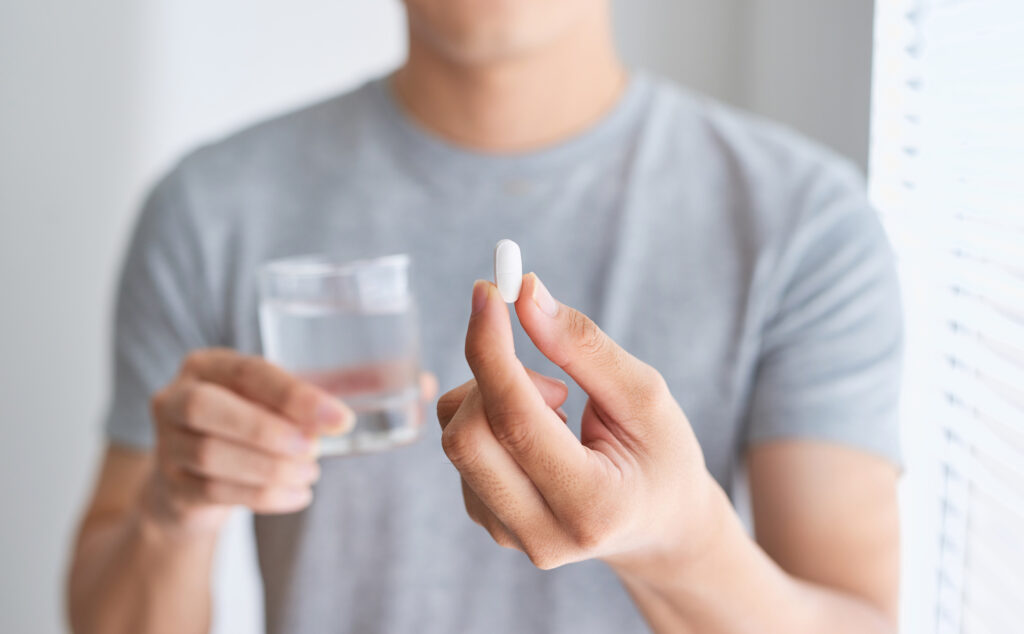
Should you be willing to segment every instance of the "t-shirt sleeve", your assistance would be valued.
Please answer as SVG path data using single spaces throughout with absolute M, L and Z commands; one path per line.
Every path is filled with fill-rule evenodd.
M 110 443 L 141 449 L 151 448 L 154 440 L 149 401 L 152 395 L 173 378 L 183 358 L 190 350 L 214 344 L 215 336 L 197 227 L 190 214 L 181 168 L 173 171 L 151 191 L 137 220 L 123 264 L 117 292 L 113 338 L 113 387 L 106 414 L 105 429 Z
M 751 444 L 785 438 L 811 439 L 837 443 L 871 452 L 900 465 L 898 410 L 903 333 L 899 289 L 892 253 L 879 219 L 867 201 L 860 179 L 848 169 L 825 169 L 801 197 L 804 210 L 780 252 L 770 285 L 773 297 L 762 330 L 761 349 L 752 391 L 747 440 Z

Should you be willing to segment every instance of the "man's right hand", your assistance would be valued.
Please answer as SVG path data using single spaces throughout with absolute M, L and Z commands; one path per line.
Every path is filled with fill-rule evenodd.
M 258 513 L 285 513 L 300 510 L 311 502 L 311 485 L 320 477 L 316 457 L 316 438 L 323 434 L 340 434 L 349 431 L 354 423 L 354 413 L 334 397 L 265 360 L 224 349 L 204 349 L 189 354 L 175 379 L 151 399 L 156 431 L 155 467 L 142 495 L 142 515 L 172 534 L 218 531 L 233 506 L 242 505 Z

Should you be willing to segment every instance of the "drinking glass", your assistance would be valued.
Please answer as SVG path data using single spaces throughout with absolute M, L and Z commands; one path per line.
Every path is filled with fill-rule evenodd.
M 259 324 L 265 358 L 336 396 L 357 413 L 353 431 L 341 437 L 323 437 L 320 444 L 322 456 L 381 451 L 416 439 L 420 430 L 419 343 L 416 309 L 409 282 L 410 259 L 406 254 L 346 262 L 326 256 L 306 256 L 270 261 L 261 267 L 259 278 L 260 291 Z

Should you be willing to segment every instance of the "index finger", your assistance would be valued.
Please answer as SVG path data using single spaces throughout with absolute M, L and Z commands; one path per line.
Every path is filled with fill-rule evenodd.
M 474 286 L 474 311 L 467 330 L 466 357 L 476 379 L 486 417 L 495 437 L 521 467 L 556 511 L 559 504 L 580 494 L 579 488 L 588 481 L 590 452 L 546 403 L 515 354 L 509 312 L 492 283 L 481 281 Z
M 228 349 L 206 349 L 191 353 L 183 366 L 183 372 L 201 380 L 219 384 L 247 399 L 261 404 L 281 414 L 296 424 L 314 433 L 341 431 L 354 422 L 354 413 L 340 401 L 314 385 L 303 381 L 281 368 L 260 357 L 243 355 Z

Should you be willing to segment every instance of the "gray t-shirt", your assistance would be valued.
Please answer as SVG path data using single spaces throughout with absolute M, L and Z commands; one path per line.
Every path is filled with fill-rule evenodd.
M 456 148 L 420 129 L 403 114 L 384 81 L 268 121 L 194 152 L 155 187 L 140 217 L 124 269 L 116 315 L 115 388 L 106 425 L 111 442 L 140 447 L 153 445 L 148 396 L 171 379 L 188 350 L 217 344 L 259 354 L 256 270 L 268 258 L 325 252 L 351 258 L 406 252 L 413 256 L 423 336 L 424 367 L 437 374 L 443 391 L 471 378 L 462 352 L 473 279 L 490 277 L 493 245 L 502 237 L 521 244 L 527 270 L 536 270 L 557 298 L 584 311 L 624 347 L 661 371 L 695 429 L 711 473 L 729 491 L 733 468 L 747 445 L 786 437 L 846 444 L 897 461 L 897 404 L 901 327 L 896 277 L 886 240 L 854 168 L 786 130 L 741 115 L 647 75 L 636 74 L 617 106 L 591 129 L 557 146 L 523 155 L 488 155 Z M 631 632 L 645 629 L 642 618 L 610 569 L 593 561 L 542 573 L 519 553 L 498 547 L 465 515 L 458 475 L 442 455 L 437 424 L 428 424 L 420 442 L 387 453 L 325 460 L 312 507 L 296 515 L 256 517 L 255 524 L 270 633 Z M 542 358 L 517 326 L 517 350 L 526 365 L 565 378 Z M 571 419 L 583 410 L 578 389 L 566 405 Z

